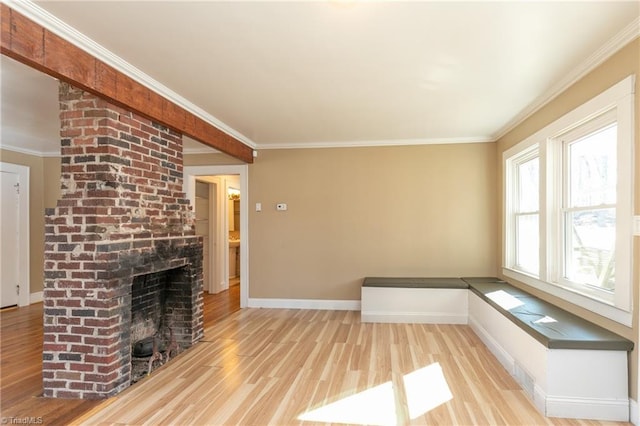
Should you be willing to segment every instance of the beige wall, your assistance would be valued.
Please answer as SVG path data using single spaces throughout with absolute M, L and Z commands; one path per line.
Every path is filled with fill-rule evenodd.
M 359 300 L 361 280 L 367 276 L 448 276 L 494 275 L 496 271 L 497 202 L 495 165 L 496 161 L 495 144 L 434 145 L 366 148 L 263 150 L 249 170 L 250 298 Z M 287 212 L 276 212 L 275 203 L 288 203 Z M 262 202 L 262 212 L 255 212 L 255 202 Z
M 29 227 L 30 239 L 30 293 L 36 293 L 43 290 L 44 258 L 44 208 L 54 207 L 60 192 L 60 158 L 47 158 L 4 150 L 0 150 L 0 161 L 20 165 L 28 166 L 30 170 L 30 191 L 29 195 L 30 211 L 30 223 Z
M 497 186 L 501 188 L 503 176 L 501 159 L 504 151 L 610 87 L 631 74 L 636 74 L 635 97 L 635 187 L 635 215 L 640 215 L 640 117 L 640 39 L 636 39 L 605 62 L 569 88 L 563 93 L 511 131 L 498 141 L 497 152 L 498 177 Z M 638 261 L 640 250 L 640 237 L 634 237 L 634 257 L 636 261 L 634 266 L 633 281 L 634 307 L 635 311 L 633 327 L 629 328 L 594 314 L 586 310 L 567 303 L 561 300 L 530 288 L 528 290 L 569 310 L 634 341 L 636 348 L 631 355 L 631 396 L 637 400 L 638 392 L 638 306 L 640 306 L 640 271 L 640 265 Z M 502 223 L 499 225 L 498 253 L 503 253 L 502 240 Z M 503 202 L 501 189 L 499 193 L 499 211 L 502 211 Z M 502 259 L 498 258 L 498 270 Z M 523 283 L 513 283 L 525 287 Z
M 183 160 L 185 166 L 200 166 L 223 165 L 235 165 L 246 164 L 243 162 L 235 158 L 230 156 L 223 153 L 217 153 L 213 154 L 185 154 Z
M 44 182 L 43 186 L 44 190 L 44 208 L 52 208 L 56 206 L 58 201 L 61 197 L 61 182 L 60 178 L 61 170 L 61 159 L 58 157 L 47 157 L 43 159 Z

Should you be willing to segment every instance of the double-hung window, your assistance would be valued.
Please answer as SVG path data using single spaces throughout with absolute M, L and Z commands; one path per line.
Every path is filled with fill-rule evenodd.
M 513 177 L 513 182 L 509 189 L 512 203 L 511 214 L 508 219 L 511 232 L 509 244 L 512 256 L 509 263 L 518 271 L 535 276 L 539 276 L 539 204 L 539 156 L 538 151 L 534 145 L 533 149 L 529 149 L 509 161 L 510 172 Z
M 634 121 L 633 108 L 634 77 L 631 76 L 546 127 L 504 153 L 504 185 L 505 193 L 503 274 L 528 284 L 629 326 L 632 320 L 632 218 Z
M 615 281 L 617 170 L 617 125 L 614 113 L 608 113 L 558 138 L 557 145 L 562 151 L 562 168 L 564 181 L 562 188 L 562 202 L 558 209 L 561 233 L 561 250 L 560 254 L 562 273 L 560 277 L 562 284 L 607 300 L 609 295 L 615 291 Z

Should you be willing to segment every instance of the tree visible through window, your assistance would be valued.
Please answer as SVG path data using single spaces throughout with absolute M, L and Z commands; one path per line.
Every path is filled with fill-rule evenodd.
M 612 292 L 615 288 L 616 202 L 616 179 L 617 175 L 616 156 L 617 126 L 613 124 L 573 141 L 565 141 L 565 163 L 567 180 L 565 193 L 563 214 L 565 235 L 564 250 L 564 278 L 573 283 L 593 286 Z

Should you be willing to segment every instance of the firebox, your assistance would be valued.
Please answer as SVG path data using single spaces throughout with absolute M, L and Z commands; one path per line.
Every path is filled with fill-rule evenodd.
M 140 379 L 151 373 L 153 369 L 166 363 L 183 349 L 191 345 L 191 335 L 190 330 L 193 312 L 193 300 L 189 283 L 188 268 L 182 267 L 133 277 L 131 295 L 131 322 L 132 362 L 131 383 L 135 383 Z

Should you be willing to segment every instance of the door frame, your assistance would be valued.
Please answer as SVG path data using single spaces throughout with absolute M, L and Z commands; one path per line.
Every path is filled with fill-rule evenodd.
M 19 220 L 18 229 L 19 234 L 17 252 L 18 250 L 18 274 L 20 289 L 18 297 L 18 306 L 29 306 L 31 296 L 30 279 L 30 234 L 29 230 L 30 222 L 29 197 L 30 193 L 29 176 L 31 167 L 4 162 L 0 162 L 0 172 L 5 172 L 17 174 L 20 186 L 18 206 L 19 211 L 18 216 Z
M 249 197 L 248 184 L 248 165 L 211 165 L 209 166 L 185 166 L 183 184 L 185 194 L 193 206 L 195 195 L 195 181 L 197 176 L 232 175 L 239 175 L 241 196 L 248 201 Z M 240 246 L 240 307 L 245 309 L 248 305 L 249 283 L 249 243 L 248 202 L 240 202 L 240 227 L 243 237 Z M 224 240 L 222 246 L 218 246 L 218 250 L 222 249 L 222 254 L 227 253 L 223 258 L 228 259 L 228 238 L 220 238 L 220 241 Z M 223 262 L 224 265 L 229 262 Z

